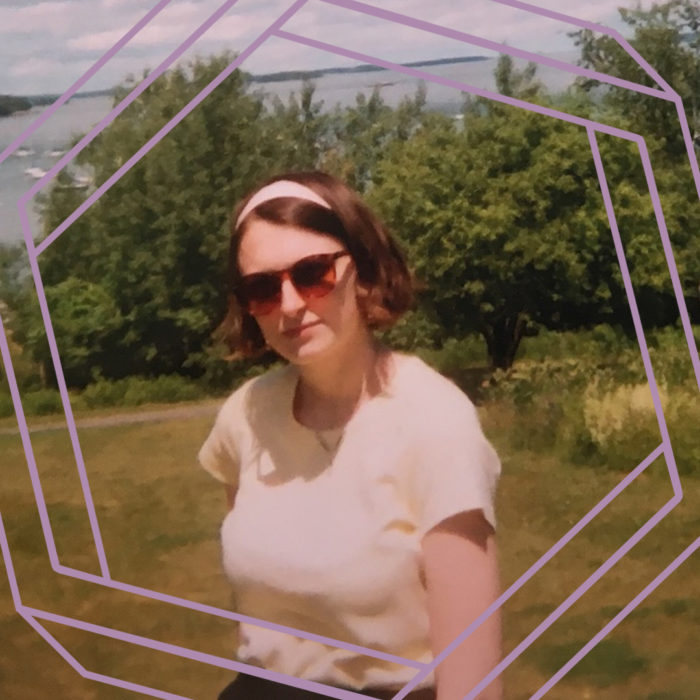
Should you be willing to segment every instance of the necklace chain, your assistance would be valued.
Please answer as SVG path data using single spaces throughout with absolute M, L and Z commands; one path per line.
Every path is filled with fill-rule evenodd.
M 333 453 L 337 451 L 344 436 L 344 428 L 335 430 L 319 431 L 317 430 L 313 432 L 318 442 L 325 451 L 329 453 Z M 326 435 L 330 433 L 330 439 Z M 334 435 L 339 432 L 336 438 Z

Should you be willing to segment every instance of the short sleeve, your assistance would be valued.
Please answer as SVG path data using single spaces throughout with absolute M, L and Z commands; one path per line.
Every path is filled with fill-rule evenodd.
M 496 487 L 501 468 L 498 456 L 484 435 L 474 406 L 465 395 L 461 395 L 458 401 L 449 401 L 445 407 L 436 407 L 422 434 L 421 447 L 416 453 L 414 483 L 414 497 L 419 531 L 424 534 L 444 519 L 464 511 L 481 510 L 486 520 L 495 528 L 496 524 L 494 503 Z
M 198 455 L 198 460 L 201 466 L 218 480 L 228 485 L 237 486 L 238 482 L 239 461 L 235 435 L 236 418 L 234 414 L 232 396 L 222 407 L 217 416 L 214 426 L 200 449 Z

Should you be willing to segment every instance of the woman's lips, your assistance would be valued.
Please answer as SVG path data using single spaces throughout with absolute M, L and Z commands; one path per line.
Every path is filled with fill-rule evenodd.
M 289 329 L 283 331 L 283 335 L 287 337 L 296 337 L 302 333 L 303 331 L 316 325 L 320 322 L 311 322 L 306 324 L 305 324 Z

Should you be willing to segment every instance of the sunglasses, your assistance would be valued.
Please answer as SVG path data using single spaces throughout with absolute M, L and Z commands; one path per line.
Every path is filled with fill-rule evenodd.
M 287 269 L 271 272 L 262 272 L 243 276 L 235 291 L 240 304 L 251 315 L 258 316 L 270 313 L 280 305 L 283 279 L 289 278 L 299 295 L 306 301 L 310 299 L 323 297 L 332 291 L 336 283 L 335 261 L 342 256 L 349 255 L 349 251 L 339 251 L 334 253 L 312 255 L 301 259 Z

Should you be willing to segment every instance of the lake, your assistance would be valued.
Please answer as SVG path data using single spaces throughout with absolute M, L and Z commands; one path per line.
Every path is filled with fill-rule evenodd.
M 71 100 L 59 110 L 12 155 L 0 164 L 0 242 L 15 242 L 23 239 L 16 208 L 17 199 L 47 170 L 56 162 L 74 136 L 85 133 L 110 111 L 112 104 L 112 97 L 90 97 Z M 381 84 L 381 95 L 388 105 L 396 106 L 403 97 L 414 94 L 418 84 L 417 79 L 395 72 L 384 70 L 353 73 L 329 74 L 314 80 L 316 87 L 316 99 L 324 102 L 324 109 L 332 109 L 336 104 L 345 105 L 353 104 L 358 93 L 362 92 L 369 95 L 376 84 Z M 428 66 L 424 71 L 486 89 L 494 89 L 493 72 L 497 59 Z M 463 97 L 460 91 L 432 83 L 427 83 L 427 107 L 456 115 L 461 109 Z M 0 119 L 0 150 L 4 149 L 36 119 L 46 107 L 37 107 L 27 112 Z M 561 91 L 573 82 L 573 75 L 540 65 L 538 72 L 539 79 L 553 92 Z M 259 89 L 286 99 L 291 92 L 299 92 L 301 81 L 287 81 L 253 84 Z M 573 63 L 577 59 L 578 53 L 570 51 L 552 56 Z M 30 212 L 35 238 L 40 230 L 40 221 L 36 211 Z M 523 63 L 516 60 L 516 67 Z

